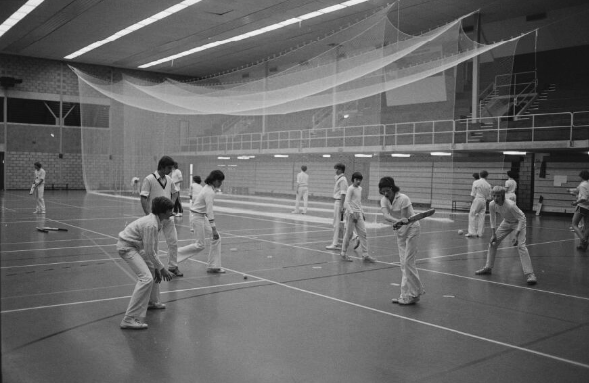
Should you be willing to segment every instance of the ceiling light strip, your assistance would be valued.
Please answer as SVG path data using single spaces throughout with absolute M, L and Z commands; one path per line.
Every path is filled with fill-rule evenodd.
M 23 5 L 0 25 L 0 37 L 3 35 L 21 20 L 41 4 L 45 0 L 29 0 Z
M 144 69 L 150 67 L 174 60 L 183 57 L 208 49 L 221 45 L 242 40 L 290 25 L 296 23 L 339 10 L 368 1 L 369 0 L 352 0 L 328 7 L 293 18 L 253 31 L 224 40 L 214 42 L 198 47 L 170 56 L 138 66 L 138 68 Z
M 109 43 L 155 22 L 161 20 L 186 8 L 194 4 L 201 2 L 203 0 L 186 0 L 138 22 L 102 40 L 93 43 L 63 58 L 68 59 L 72 59 L 91 51 L 105 44 Z

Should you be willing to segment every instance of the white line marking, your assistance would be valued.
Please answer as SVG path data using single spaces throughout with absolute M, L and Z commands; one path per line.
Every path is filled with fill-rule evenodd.
M 86 301 L 82 301 L 66 303 L 52 305 L 40 306 L 18 309 L 0 311 L 0 314 L 4 314 L 18 312 L 50 308 L 69 306 L 91 303 L 98 303 L 108 301 L 131 298 L 131 294 L 127 296 L 123 296 L 108 298 L 99 299 Z M 163 291 L 159 294 L 167 294 L 179 292 L 183 292 L 206 289 L 231 286 L 238 285 L 248 284 L 260 282 L 261 280 L 258 278 L 257 280 L 219 285 L 206 286 L 176 290 L 167 291 Z

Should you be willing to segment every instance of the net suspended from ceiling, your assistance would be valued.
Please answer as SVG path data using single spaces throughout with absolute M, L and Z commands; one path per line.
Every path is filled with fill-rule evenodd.
M 198 81 L 184 83 L 170 79 L 157 83 L 126 75 L 114 81 L 109 77 L 100 77 L 72 67 L 79 78 L 82 124 L 82 152 L 85 183 L 88 191 L 106 190 L 127 191 L 131 189 L 130 180 L 136 176 L 141 178 L 154 171 L 158 159 L 163 155 L 172 155 L 180 164 L 196 163 L 210 167 L 216 165 L 194 160 L 198 150 L 187 143 L 196 137 L 293 130 L 306 131 L 341 126 L 378 125 L 382 121 L 383 95 L 387 98 L 386 105 L 398 105 L 412 102 L 400 99 L 408 86 L 423 86 L 412 101 L 418 104 L 435 92 L 432 83 L 443 90 L 438 98 L 449 105 L 447 115 L 412 114 L 414 121 L 445 118 L 454 119 L 455 68 L 464 62 L 493 51 L 506 50 L 506 56 L 511 56 L 519 37 L 488 44 L 473 42 L 462 30 L 461 23 L 468 15 L 416 36 L 403 33 L 391 23 L 388 17 L 392 5 L 326 37 L 251 67 Z M 96 123 L 98 114 L 96 104 L 109 105 L 109 129 L 100 129 Z M 212 169 L 194 170 L 200 174 L 205 174 Z

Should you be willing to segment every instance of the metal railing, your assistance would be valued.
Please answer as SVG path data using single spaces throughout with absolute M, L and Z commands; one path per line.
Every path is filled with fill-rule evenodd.
M 203 154 L 214 152 L 268 152 L 285 150 L 294 151 L 317 148 L 353 148 L 358 151 L 367 148 L 408 147 L 424 145 L 464 144 L 476 142 L 489 143 L 566 141 L 589 140 L 589 111 L 576 112 L 533 114 L 525 117 L 515 116 L 485 117 L 474 120 L 468 119 L 427 121 L 328 128 L 322 129 L 294 130 L 263 133 L 250 133 L 226 136 L 193 137 L 179 149 Z

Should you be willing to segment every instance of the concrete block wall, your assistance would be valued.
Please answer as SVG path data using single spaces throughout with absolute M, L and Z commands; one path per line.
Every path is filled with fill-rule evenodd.
M 53 183 L 62 189 L 67 183 L 69 189 L 84 189 L 81 155 L 80 153 L 65 153 L 61 159 L 58 153 L 34 152 L 6 152 L 5 163 L 10 165 L 5 167 L 7 178 L 7 189 L 29 189 L 34 180 L 34 163 L 40 161 L 46 172 L 46 188 L 50 188 Z

